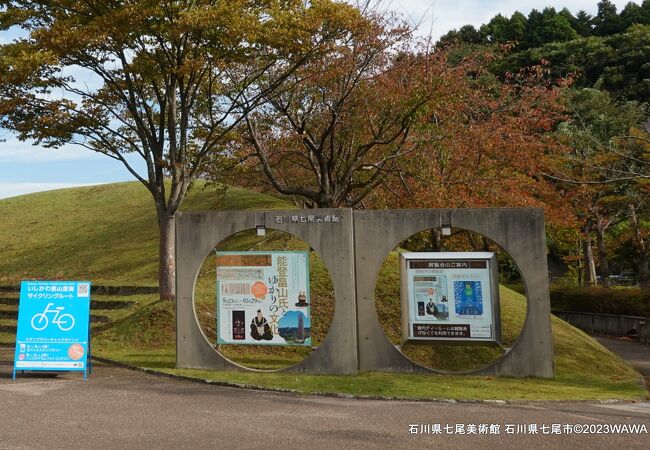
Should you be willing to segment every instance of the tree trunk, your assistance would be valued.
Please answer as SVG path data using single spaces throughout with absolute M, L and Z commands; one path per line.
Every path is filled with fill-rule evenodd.
M 431 251 L 436 252 L 440 252 L 443 250 L 443 246 L 442 229 L 438 228 L 434 228 L 430 230 Z
M 482 251 L 486 252 L 490 252 L 491 251 L 490 247 L 490 243 L 489 239 L 484 236 L 481 237 L 482 241 L 482 245 L 483 245 Z
M 637 251 L 638 261 L 638 275 L 640 288 L 645 291 L 650 290 L 650 280 L 649 253 L 648 244 L 644 238 L 640 228 L 635 206 L 631 204 L 628 207 L 628 214 L 633 232 L 635 246 Z
M 159 292 L 161 300 L 174 300 L 176 288 L 175 277 L 176 273 L 175 262 L 175 223 L 174 216 L 166 213 L 168 212 L 159 212 L 158 219 L 160 233 L 159 248 Z
M 605 230 L 600 228 L 601 227 L 596 227 L 597 243 L 599 262 L 599 266 L 601 278 L 601 284 L 604 286 L 609 287 L 609 280 L 610 272 L 608 260 L 608 255 L 605 240 Z
M 582 240 L 583 251 L 584 265 L 584 279 L 585 285 L 596 285 L 596 275 L 595 264 L 591 244 L 589 237 L 587 237 Z
M 639 285 L 643 291 L 650 291 L 650 265 L 647 257 L 640 261 L 639 266 Z

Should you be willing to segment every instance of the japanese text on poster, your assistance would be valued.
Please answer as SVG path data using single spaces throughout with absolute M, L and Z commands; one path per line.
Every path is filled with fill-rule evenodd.
M 406 276 L 408 321 L 408 333 L 405 337 L 412 340 L 482 340 L 491 341 L 495 339 L 495 329 L 492 294 L 494 281 L 490 265 L 494 254 L 486 252 L 476 253 L 408 253 L 402 254 L 402 276 Z
M 39 370 L 62 371 L 86 371 L 89 343 L 90 282 L 56 281 L 23 281 L 21 285 L 18 318 L 14 370 Z
M 308 252 L 217 252 L 217 344 L 260 344 L 310 346 L 311 342 Z

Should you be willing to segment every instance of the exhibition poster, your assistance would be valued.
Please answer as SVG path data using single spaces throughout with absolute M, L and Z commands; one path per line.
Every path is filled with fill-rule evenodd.
M 311 346 L 310 307 L 308 251 L 251 252 L 217 252 L 216 286 L 217 294 L 217 344 L 249 344 Z

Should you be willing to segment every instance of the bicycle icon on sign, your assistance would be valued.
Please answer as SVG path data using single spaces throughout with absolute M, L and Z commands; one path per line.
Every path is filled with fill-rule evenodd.
M 57 325 L 61 331 L 68 331 L 74 327 L 75 323 L 74 317 L 70 314 L 62 314 L 64 307 L 58 307 L 51 309 L 54 303 L 48 303 L 43 312 L 34 315 L 31 320 L 31 325 L 34 330 L 39 331 L 43 330 L 48 327 L 50 320 L 49 315 L 53 314 L 52 323 Z

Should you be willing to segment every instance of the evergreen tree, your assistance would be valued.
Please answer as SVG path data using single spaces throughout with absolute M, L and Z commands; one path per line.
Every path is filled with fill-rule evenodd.
M 481 33 L 472 25 L 465 25 L 459 29 L 458 34 L 459 40 L 466 43 L 471 44 L 478 44 L 482 43 Z
M 511 17 L 509 21 L 508 34 L 508 40 L 511 41 L 522 42 L 525 37 L 527 21 L 526 17 L 520 12 L 516 11 Z
M 555 9 L 551 7 L 546 7 L 542 13 L 542 28 L 539 34 L 541 38 L 541 43 L 544 44 L 554 42 L 565 42 L 577 38 L 578 35 L 571 25 L 568 18 L 562 14 L 558 14 Z
M 593 20 L 594 26 L 594 34 L 598 36 L 607 36 L 621 32 L 624 29 L 623 22 L 619 16 L 618 17 L 616 6 L 609 0 L 601 0 L 598 4 L 598 12 L 596 16 Z
M 509 41 L 509 33 L 510 23 L 508 19 L 500 14 L 498 14 L 492 18 L 488 24 L 482 26 L 480 30 L 484 41 L 488 43 L 504 43 Z
M 650 2 L 647 2 L 648 10 L 644 10 L 644 7 L 632 2 L 629 2 L 622 11 L 620 15 L 620 19 L 622 28 L 625 29 L 634 24 L 650 24 Z
M 530 48 L 537 47 L 543 44 L 542 36 L 541 38 L 540 34 L 541 30 L 543 26 L 543 22 L 544 18 L 541 12 L 536 9 L 532 9 L 528 16 L 524 44 L 524 48 Z
M 572 26 L 580 36 L 586 37 L 592 35 L 593 25 L 593 19 L 591 15 L 584 10 L 580 10 L 576 15 Z

